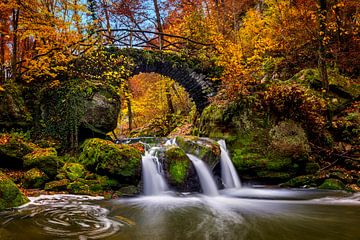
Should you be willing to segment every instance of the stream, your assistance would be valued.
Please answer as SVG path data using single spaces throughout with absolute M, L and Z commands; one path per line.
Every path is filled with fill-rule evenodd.
M 146 239 L 157 239 L 161 240 L 172 239 L 187 239 L 192 240 L 201 239 L 278 240 L 283 239 L 304 240 L 318 239 L 337 240 L 346 240 L 359 239 L 360 233 L 360 194 L 352 195 L 344 192 L 311 190 L 291 190 L 258 188 L 250 189 L 244 189 L 220 191 L 221 195 L 213 197 L 199 194 L 178 196 L 172 194 L 110 200 L 85 196 L 65 195 L 42 196 L 31 199 L 30 203 L 19 208 L 0 213 L 0 240 L 57 239 L 112 239 L 117 240 Z

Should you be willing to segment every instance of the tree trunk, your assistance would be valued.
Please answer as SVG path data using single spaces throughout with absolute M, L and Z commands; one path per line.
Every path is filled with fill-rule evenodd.
M 18 32 L 19 14 L 20 10 L 18 9 L 13 9 L 12 15 L 13 33 L 13 46 L 11 60 L 12 80 L 15 82 L 17 75 L 17 63 L 18 45 Z
M 159 46 L 160 50 L 162 50 L 163 44 L 163 35 L 160 35 L 163 33 L 163 29 L 162 27 L 160 11 L 159 7 L 158 2 L 157 0 L 153 0 L 154 7 L 156 16 L 157 29 L 160 34 L 159 39 Z
M 327 7 L 326 0 L 319 0 L 320 7 L 318 16 L 319 20 L 319 44 L 318 55 L 319 53 L 318 60 L 318 64 L 321 80 L 327 97 L 329 90 L 329 86 L 327 70 L 326 61 L 326 25 Z

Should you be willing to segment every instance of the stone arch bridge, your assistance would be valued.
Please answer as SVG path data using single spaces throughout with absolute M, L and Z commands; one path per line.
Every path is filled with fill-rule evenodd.
M 141 73 L 157 73 L 169 77 L 185 88 L 196 105 L 197 109 L 201 112 L 209 103 L 209 98 L 216 94 L 219 81 L 213 81 L 220 76 L 222 71 L 211 62 L 204 62 L 192 57 L 200 49 L 203 51 L 215 50 L 213 44 L 202 43 L 185 37 L 162 33 L 149 31 L 128 29 L 104 29 L 97 32 L 103 36 L 103 44 L 108 47 L 109 51 L 115 51 L 116 54 L 120 54 L 131 58 L 135 64 L 133 71 L 133 75 Z
M 214 80 L 219 74 L 220 70 L 214 67 L 204 67 L 205 64 L 195 59 L 187 59 L 182 57 L 176 53 L 171 53 L 148 50 L 130 48 L 128 49 L 122 49 L 114 50 L 119 54 L 129 57 L 134 63 L 134 68 L 131 74 L 136 75 L 140 73 L 157 73 L 168 77 L 172 79 L 180 85 L 186 90 L 200 112 L 209 104 L 209 98 L 215 96 L 218 88 L 218 81 Z

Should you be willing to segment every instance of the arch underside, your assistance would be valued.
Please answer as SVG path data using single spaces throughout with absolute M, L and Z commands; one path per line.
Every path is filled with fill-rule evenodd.
M 134 75 L 141 73 L 157 73 L 168 77 L 172 79 L 181 85 L 187 91 L 191 98 L 194 102 L 198 111 L 201 112 L 209 103 L 209 98 L 216 94 L 216 90 L 212 83 L 208 79 L 206 75 L 197 72 L 189 68 L 185 67 L 176 67 L 173 63 L 169 62 L 156 61 L 151 63 L 145 62 L 136 63 L 135 68 L 133 72 Z

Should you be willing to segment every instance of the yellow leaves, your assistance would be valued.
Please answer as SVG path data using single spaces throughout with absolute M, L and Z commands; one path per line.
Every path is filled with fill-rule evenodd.
M 5 90 L 0 84 L 0 92 L 4 92 Z

